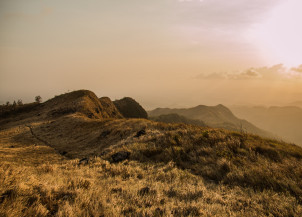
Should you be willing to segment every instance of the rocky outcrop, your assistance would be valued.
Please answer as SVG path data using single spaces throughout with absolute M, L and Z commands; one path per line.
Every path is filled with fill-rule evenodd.
M 112 160 L 112 162 L 117 163 L 125 160 L 129 158 L 130 154 L 130 152 L 125 151 L 122 151 L 118 152 L 114 154 L 111 156 Z
M 147 119 L 148 117 L 148 115 L 144 108 L 137 102 L 133 99 L 129 97 L 125 97 L 125 98 L 118 100 L 116 100 L 113 102 L 116 107 L 122 115 L 126 118 L 143 118 Z
M 80 90 L 76 91 L 57 96 L 50 100 L 49 100 L 43 104 L 43 108 L 49 108 L 48 115 L 53 116 L 58 116 L 75 113 L 79 113 L 89 118 L 95 119 L 108 118 L 121 118 L 122 116 L 118 111 L 114 105 L 109 98 L 103 98 L 100 101 L 97 96 L 93 92 L 86 90 Z

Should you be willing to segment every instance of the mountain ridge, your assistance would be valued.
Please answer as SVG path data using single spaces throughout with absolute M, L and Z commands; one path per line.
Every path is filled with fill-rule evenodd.
M 180 115 L 171 113 L 171 114 L 155 116 L 156 117 L 150 117 L 149 119 L 154 121 L 168 123 L 178 123 L 191 124 L 193 125 L 206 127 L 207 126 L 203 121 L 192 119 L 190 119 Z
M 222 128 L 230 130 L 241 131 L 245 130 L 248 132 L 267 137 L 273 137 L 273 135 L 260 129 L 249 122 L 238 118 L 225 106 L 221 104 L 214 106 L 210 106 L 200 105 L 190 108 L 179 108 L 175 109 L 167 108 L 158 108 L 148 112 L 150 116 L 156 116 L 170 114 L 175 113 L 186 117 L 187 118 L 199 120 L 205 122 L 208 126 Z

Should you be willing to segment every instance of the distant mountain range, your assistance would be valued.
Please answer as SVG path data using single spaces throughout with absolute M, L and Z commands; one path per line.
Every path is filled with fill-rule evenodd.
M 216 106 L 209 106 L 201 105 L 191 108 L 172 109 L 168 108 L 158 108 L 154 110 L 148 112 L 149 116 L 156 120 L 156 116 L 159 116 L 171 114 L 177 114 L 189 119 L 194 120 L 202 121 L 206 125 L 212 127 L 219 128 L 223 128 L 228 130 L 239 131 L 245 131 L 249 133 L 255 134 L 266 137 L 274 137 L 271 133 L 264 131 L 247 121 L 237 118 L 228 108 L 220 104 Z
M 258 126 L 264 129 L 279 135 L 279 136 L 287 141 L 296 143 L 302 146 L 302 108 L 295 106 L 287 106 L 279 107 L 275 106 L 271 107 L 256 106 L 258 107 L 238 106 L 234 106 L 230 108 L 238 117 L 247 119 Z
M 287 105 L 292 106 L 302 107 L 302 101 L 296 101 L 294 102 L 291 103 Z
M 166 114 L 157 116 L 151 117 L 148 118 L 154 121 L 168 123 L 181 123 L 194 125 L 199 126 L 203 126 L 203 127 L 207 126 L 203 121 L 194 119 L 187 118 L 184 116 L 176 114 Z

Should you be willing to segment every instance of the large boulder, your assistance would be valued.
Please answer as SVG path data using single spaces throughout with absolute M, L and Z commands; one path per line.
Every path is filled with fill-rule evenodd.
M 117 163 L 125 160 L 129 158 L 130 154 L 130 152 L 125 151 L 122 151 L 118 152 L 114 154 L 111 156 L 112 160 L 112 162 Z

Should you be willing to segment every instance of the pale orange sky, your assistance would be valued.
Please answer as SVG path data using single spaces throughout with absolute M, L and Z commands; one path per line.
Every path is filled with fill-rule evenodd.
M 301 12 L 302 2 L 298 0 L 234 0 L 230 1 L 220 0 L 133 0 L 129 1 L 77 0 L 0 0 L 0 104 L 21 98 L 26 102 L 32 101 L 36 95 L 41 95 L 45 100 L 58 94 L 77 89 L 88 89 L 93 91 L 99 96 L 108 96 L 112 99 L 130 96 L 138 100 L 143 106 L 150 108 L 170 106 L 177 107 L 201 104 L 240 104 L 244 103 L 259 104 L 276 104 L 302 100 L 302 66 L 302 47 Z

